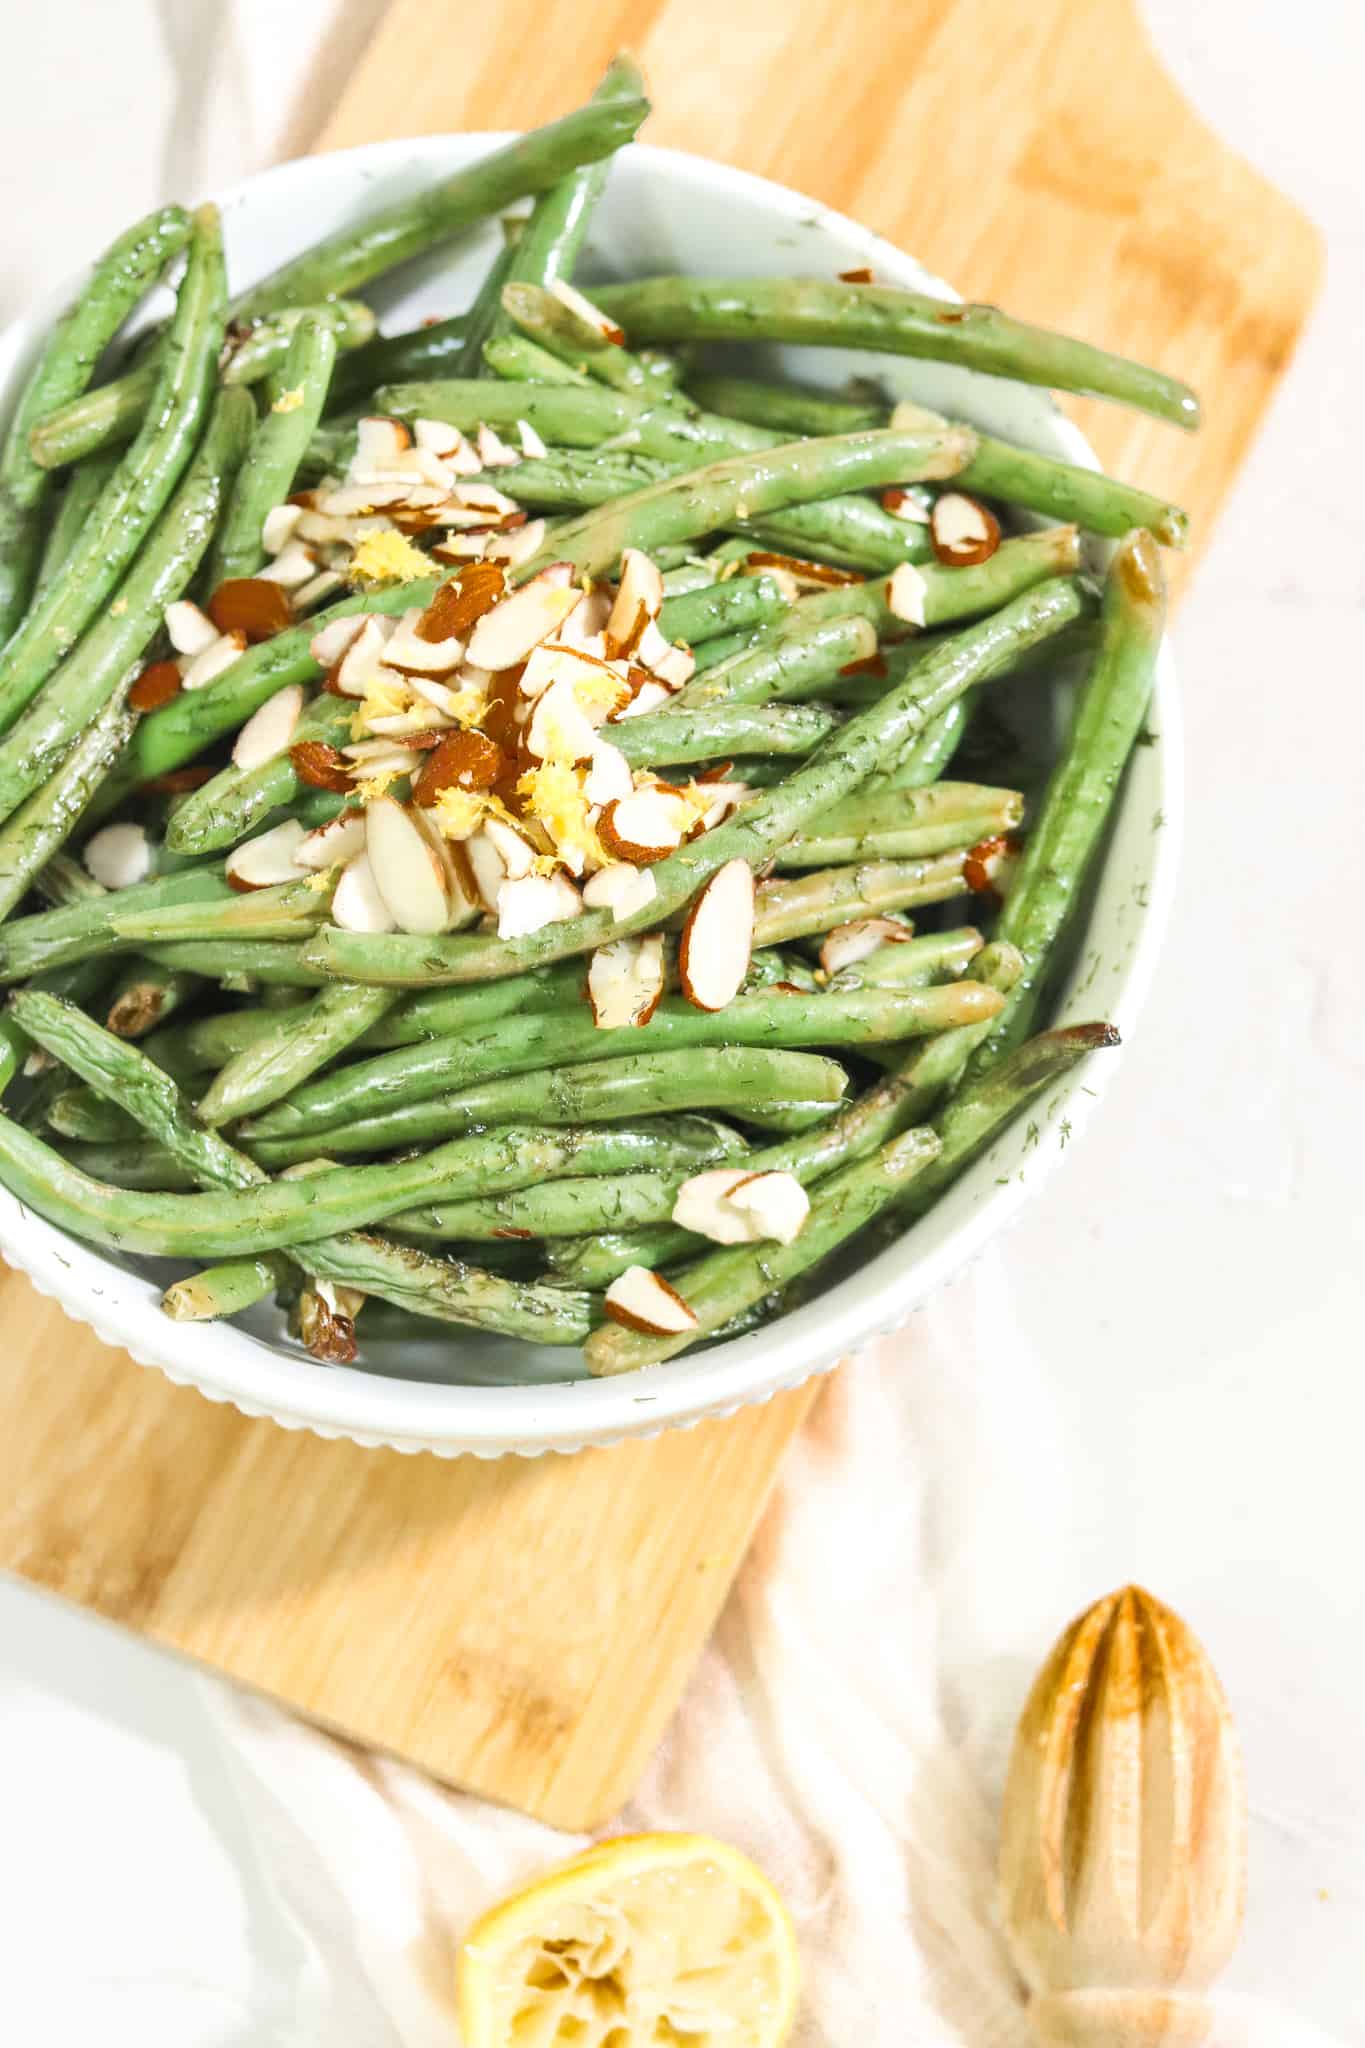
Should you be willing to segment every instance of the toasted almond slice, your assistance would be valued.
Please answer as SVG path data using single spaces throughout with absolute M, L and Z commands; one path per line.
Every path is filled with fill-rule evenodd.
M 550 924 L 575 918 L 583 913 L 582 897 L 568 876 L 559 871 L 548 877 L 532 875 L 505 881 L 498 893 L 498 935 L 504 939 L 526 936 Z
M 315 610 L 327 599 L 341 591 L 345 586 L 346 579 L 338 571 L 327 569 L 317 574 L 309 581 L 293 590 L 291 594 L 293 606 L 296 616 Z
M 392 418 L 383 416 L 362 417 L 357 424 L 356 452 L 350 467 L 350 475 L 358 477 L 381 473 L 399 463 L 412 447 L 412 437 L 406 425 Z
M 690 809 L 680 797 L 655 785 L 646 785 L 628 796 L 605 806 L 597 825 L 603 847 L 616 858 L 642 867 L 662 859 L 677 849 L 694 820 Z
M 702 831 L 709 831 L 727 819 L 747 801 L 752 793 L 750 786 L 743 783 L 718 780 L 713 783 L 707 782 L 699 784 L 713 800 L 700 821 Z
M 912 928 L 891 918 L 875 916 L 843 923 L 831 929 L 821 945 L 819 957 L 822 968 L 830 974 L 855 965 L 886 944 L 904 943 L 913 937 Z
M 474 876 L 462 849 L 453 845 L 444 835 L 430 812 L 414 805 L 407 813 L 423 834 L 436 857 L 444 876 L 448 906 L 446 930 L 456 930 L 472 922 L 482 914 L 483 907 Z
M 525 419 L 519 419 L 516 424 L 521 450 L 524 457 L 532 459 L 542 459 L 548 456 L 548 450 L 544 442 L 530 422 Z
M 672 683 L 670 668 L 677 668 L 675 657 L 684 656 L 689 664 L 681 680 L 689 679 L 694 662 L 688 650 L 682 649 L 667 640 L 655 621 L 651 619 L 646 624 L 636 644 L 633 659 L 637 664 L 664 681 Z
M 573 570 L 569 563 L 553 563 L 477 620 L 468 643 L 468 658 L 474 664 L 494 671 L 520 665 L 543 640 L 548 639 L 581 600 L 582 592 L 573 582 Z
M 895 617 L 909 624 L 922 628 L 926 625 L 925 606 L 927 586 L 918 568 L 909 563 L 901 563 L 893 572 L 887 583 L 886 596 L 888 606 Z
M 227 579 L 219 583 L 208 602 L 209 615 L 222 635 L 240 631 L 249 645 L 255 645 L 288 628 L 292 622 L 291 604 L 282 584 L 263 573 L 258 576 Z M 308 574 L 313 573 L 311 555 L 308 559 Z
M 457 473 L 472 474 L 479 469 L 478 460 L 461 430 L 445 422 L 421 418 L 413 422 L 417 447 L 430 453 L 455 469 Z
M 685 1301 L 667 1281 L 649 1268 L 636 1265 L 629 1268 L 610 1284 L 604 1296 L 604 1310 L 609 1319 L 639 1332 L 655 1335 L 681 1335 L 698 1327 L 698 1318 Z
M 465 644 L 460 638 L 450 637 L 437 641 L 428 640 L 400 626 L 386 645 L 383 658 L 385 666 L 405 674 L 421 674 L 444 678 L 452 674 L 464 660 Z
M 450 719 L 458 720 L 468 716 L 469 708 L 467 702 L 461 702 L 461 693 L 434 678 L 413 674 L 406 678 L 410 688 L 415 695 Z
M 412 814 L 391 796 L 379 795 L 366 805 L 367 852 L 379 893 L 399 930 L 414 934 L 434 934 L 446 930 L 451 909 L 443 863 L 437 851 Z
M 634 654 L 649 627 L 654 623 L 662 606 L 664 594 L 662 573 L 648 555 L 639 549 L 627 547 L 623 552 L 621 574 L 617 592 L 605 629 L 609 657 L 615 658 Z
M 496 913 L 500 891 L 509 878 L 506 865 L 498 849 L 481 827 L 471 835 L 463 844 L 475 886 L 485 908 L 491 913 Z
M 806 1190 L 792 1173 L 785 1171 L 772 1171 L 751 1175 L 741 1180 L 726 1196 L 727 1205 L 750 1220 L 752 1236 L 757 1240 L 773 1240 L 785 1244 L 793 1242 L 803 1229 L 810 1211 L 810 1202 Z
M 141 672 L 130 688 L 127 699 L 128 707 L 141 714 L 154 710 L 180 693 L 183 688 L 183 679 L 177 661 L 167 659 L 153 663 Z
M 754 877 L 748 862 L 737 858 L 723 865 L 708 881 L 688 912 L 679 947 L 679 976 L 684 995 L 696 1007 L 713 1012 L 724 1009 L 738 993 L 747 975 L 752 952 L 755 909 Z
M 433 507 L 441 503 L 444 493 L 413 479 L 344 484 L 320 493 L 318 510 L 323 516 L 334 519 L 345 519 L 395 507 L 414 509 Z
M 543 518 L 538 518 L 515 530 L 498 533 L 487 542 L 486 551 L 489 558 L 506 562 L 511 568 L 533 558 L 544 545 L 548 530 L 548 522 Z
M 927 496 L 915 490 L 892 485 L 881 492 L 881 502 L 884 510 L 904 523 L 926 525 L 930 522 L 931 503 Z
M 152 866 L 151 844 L 144 828 L 139 824 L 129 822 L 109 825 L 94 833 L 84 844 L 82 859 L 87 872 L 108 890 L 120 890 L 143 880 L 150 874 Z
M 610 723 L 655 710 L 668 703 L 673 691 L 665 684 L 652 678 L 646 678 L 635 687 L 633 696 L 625 706 L 613 714 Z M 642 671 L 633 671 L 632 676 L 639 675 Z
M 618 345 L 624 345 L 625 332 L 582 292 L 564 279 L 555 279 L 548 285 L 552 295 L 581 323 L 586 335 Z
M 522 834 L 502 820 L 490 816 L 483 827 L 484 834 L 499 856 L 507 879 L 518 880 L 531 873 L 536 857 L 534 848 Z
M 688 1178 L 679 1187 L 672 1211 L 672 1221 L 719 1244 L 736 1244 L 753 1240 L 752 1217 L 734 1209 L 726 1199 L 733 1189 L 752 1176 L 744 1168 L 722 1167 L 703 1171 Z
M 620 700 L 624 701 L 629 689 L 625 671 L 585 651 L 581 646 L 566 644 L 557 639 L 544 642 L 532 649 L 522 669 L 518 684 L 519 694 L 532 699 L 537 698 L 554 683 L 564 679 L 572 684 L 581 682 L 595 692 L 618 687 Z
M 515 500 L 497 489 L 484 479 L 456 484 L 451 494 L 452 505 L 487 522 L 497 523 L 520 514 L 520 508 Z
M 274 560 L 258 570 L 254 579 L 292 591 L 303 587 L 316 578 L 318 571 L 318 561 L 312 549 L 301 541 L 292 540 L 275 556 Z
M 333 745 L 320 741 L 305 740 L 290 747 L 291 763 L 298 778 L 305 785 L 344 794 L 351 791 L 350 765 L 345 756 Z
M 672 691 L 680 690 L 691 678 L 696 669 L 696 659 L 691 649 L 671 644 L 652 664 L 653 675 Z
M 335 619 L 318 631 L 310 641 L 310 656 L 325 671 L 330 671 L 343 657 L 365 627 L 367 620 L 364 615 L 358 614 Z
M 518 451 L 507 445 L 490 425 L 480 424 L 476 435 L 475 446 L 481 464 L 484 469 L 512 466 L 518 463 L 522 458 Z
M 639 868 L 628 862 L 613 862 L 598 870 L 585 883 L 583 893 L 585 904 L 594 909 L 611 908 L 615 922 L 623 922 L 648 906 L 657 897 L 657 883 L 648 868 Z
M 632 769 L 619 749 L 599 737 L 594 745 L 584 785 L 584 794 L 589 805 L 602 806 L 630 797 L 634 787 Z
M 363 698 L 376 678 L 393 622 L 376 614 L 366 615 L 360 631 L 350 643 L 336 668 L 333 680 L 336 691 L 345 696 Z
M 234 664 L 246 647 L 246 635 L 239 630 L 218 635 L 213 643 L 191 659 L 183 672 L 183 687 L 187 692 L 204 687 L 215 680 Z
M 271 508 L 263 521 L 261 543 L 266 552 L 273 556 L 279 554 L 289 540 L 303 515 L 305 507 L 287 502 Z
M 225 863 L 226 877 L 233 888 L 243 892 L 299 879 L 295 856 L 306 835 L 304 827 L 295 819 L 287 819 L 280 824 L 233 849 Z
M 296 865 L 303 869 L 319 872 L 338 863 L 348 863 L 365 850 L 366 836 L 364 813 L 361 808 L 348 808 L 322 825 L 307 833 L 295 851 L 294 858 Z
M 508 758 L 498 746 L 483 733 L 471 730 L 453 733 L 442 739 L 426 759 L 413 790 L 414 801 L 423 806 L 433 804 L 443 791 L 452 787 L 470 791 L 491 789 L 507 775 L 509 768 Z
M 537 699 L 525 733 L 525 746 L 528 753 L 541 761 L 556 761 L 571 765 L 591 761 L 597 741 L 594 725 L 578 701 L 573 682 L 566 678 L 555 682 Z
M 354 765 L 353 773 L 357 780 L 371 780 L 382 777 L 393 778 L 410 774 L 421 766 L 424 756 L 421 750 L 406 748 L 396 741 L 385 742 L 375 741 L 375 745 L 385 746 L 388 750 L 368 756 Z
M 240 769 L 251 770 L 283 752 L 290 744 L 303 707 L 303 691 L 300 685 L 292 684 L 281 689 L 257 709 L 239 731 L 232 752 L 233 763 Z
M 456 473 L 453 465 L 442 460 L 428 449 L 413 449 L 407 459 L 412 472 L 424 482 L 448 492 L 456 482 Z
M 973 892 L 994 897 L 998 902 L 1004 900 L 1016 869 L 1023 842 L 1018 834 L 997 835 L 977 843 L 969 850 L 964 863 L 964 878 Z
M 649 1022 L 663 993 L 665 979 L 662 936 L 654 935 L 615 940 L 593 951 L 587 978 L 588 994 L 597 1028 L 610 1029 L 643 1026 Z
M 586 591 L 581 603 L 563 623 L 555 636 L 557 644 L 574 648 L 603 661 L 608 659 L 605 629 L 613 608 L 612 592 L 602 586 Z
M 445 724 L 440 715 L 424 704 L 402 712 L 369 717 L 365 721 L 367 730 L 372 734 L 393 739 L 406 739 L 411 746 L 437 746 Z
M 188 600 L 178 600 L 167 606 L 164 615 L 165 626 L 173 648 L 177 653 L 192 656 L 198 655 L 214 644 L 219 636 L 219 629 L 198 605 Z
M 366 853 L 362 850 L 348 861 L 339 879 L 332 899 L 331 914 L 333 922 L 343 929 L 360 932 L 381 933 L 396 930 L 396 923 L 379 891 L 372 866 Z
M 930 531 L 935 554 L 939 562 L 948 567 L 972 566 L 988 560 L 1000 546 L 1001 530 L 995 515 L 978 499 L 960 491 L 946 491 L 936 498 L 930 518 Z

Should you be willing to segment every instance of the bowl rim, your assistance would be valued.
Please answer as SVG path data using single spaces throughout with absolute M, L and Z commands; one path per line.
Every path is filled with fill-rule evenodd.
M 112 1270 L 96 1248 L 79 1245 L 0 1191 L 0 1255 L 105 1342 L 212 1400 L 285 1426 L 407 1452 L 488 1457 L 566 1453 L 687 1427 L 765 1401 L 856 1355 L 961 1274 L 1044 1183 L 1059 1154 L 1052 1147 L 1023 1185 L 1017 1175 L 995 1187 L 938 1246 L 869 1287 L 853 1289 L 850 1276 L 779 1322 L 702 1353 L 614 1378 L 490 1386 L 397 1378 L 346 1366 L 320 1370 L 313 1361 L 275 1350 L 230 1324 L 176 1325 L 151 1300 L 112 1304 L 77 1278 L 64 1246 Z M 1126 1039 L 1147 992 L 1173 901 L 1183 810 L 1181 733 L 1175 665 L 1164 640 L 1153 698 L 1159 737 L 1156 763 L 1167 826 L 1153 852 L 1149 894 L 1116 998 L 1104 1006 Z M 828 225 L 864 250 L 867 262 L 895 280 L 953 300 L 960 295 L 911 255 L 824 203 L 764 177 L 680 150 L 636 142 L 623 153 L 715 197 L 742 192 L 785 219 Z M 472 156 L 509 139 L 509 131 L 474 131 L 383 141 L 326 153 L 326 159 L 373 169 L 435 153 Z M 73 289 L 72 279 L 0 335 L 0 362 L 9 361 L 9 384 L 37 334 Z M 1108 1056 L 1083 1094 L 1075 1081 L 1063 1092 L 1073 1135 L 1079 1135 L 1122 1061 Z M 264 169 L 227 187 L 217 199 L 226 214 L 265 181 L 282 186 L 317 163 L 307 156 Z M 1095 469 L 1100 466 L 1084 435 L 1042 391 L 1067 460 Z

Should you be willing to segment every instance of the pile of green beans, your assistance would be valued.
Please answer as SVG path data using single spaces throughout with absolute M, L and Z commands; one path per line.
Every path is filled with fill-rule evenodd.
M 780 1313 L 857 1234 L 906 1230 L 1015 1116 L 1116 1035 L 1104 1022 L 1049 1029 L 1049 1004 L 1150 694 L 1166 606 L 1159 548 L 1185 544 L 1185 514 L 1137 486 L 1066 464 L 865 385 L 856 398 L 742 374 L 734 343 L 853 348 L 923 360 L 1110 399 L 1187 428 L 1199 423 L 1195 396 L 1174 378 L 995 311 L 854 280 L 645 278 L 580 297 L 570 286 L 614 157 L 649 112 L 639 67 L 619 57 L 586 106 L 331 235 L 231 298 L 216 209 L 160 208 L 114 242 L 36 355 L 0 448 L 0 1184 L 58 1228 L 119 1253 L 194 1261 L 162 1303 L 180 1321 L 235 1315 L 276 1294 L 319 1361 L 365 1360 L 367 1328 L 427 1318 L 580 1353 L 565 1373 L 633 1370 Z M 548 528 L 528 531 L 508 589 L 559 563 L 586 583 L 613 581 L 632 548 L 665 571 L 658 632 L 692 659 L 666 701 L 604 727 L 629 769 L 678 785 L 740 785 L 726 816 L 651 862 L 652 899 L 622 915 L 601 907 L 504 939 L 491 923 L 428 935 L 347 928 L 331 915 L 340 868 L 239 894 L 224 857 L 274 824 L 317 827 L 352 801 L 305 757 L 349 742 L 355 704 L 328 691 L 311 643 L 332 620 L 424 610 L 450 572 L 364 581 L 314 615 L 334 574 L 200 689 L 166 685 L 166 608 L 185 598 L 204 607 L 268 570 L 265 516 L 350 461 L 360 418 L 375 415 L 544 444 L 508 465 L 483 437 L 488 481 Z M 382 336 L 360 293 L 370 280 L 529 199 L 472 302 L 433 326 Z M 674 1217 L 685 1184 L 712 1167 L 791 1176 L 810 1204 L 792 1240 L 715 1244 Z M 748 975 L 721 1009 L 702 1008 L 688 978 L 686 923 L 709 879 L 739 861 L 757 884 Z M 1036 786 L 1015 789 L 987 700 L 1039 667 L 1071 695 L 1071 723 Z M 659 934 L 663 992 L 644 1024 L 599 1026 L 584 983 L 597 948 Z M 614 1290 L 637 1267 L 662 1277 L 695 1318 L 683 1334 L 630 1326 Z M 281 691 L 304 691 L 291 751 L 229 759 L 241 728 Z M 974 500 L 989 539 L 970 559 L 940 535 L 934 508 L 945 492 Z M 172 318 L 119 363 L 120 328 L 179 264 Z M 118 865 L 111 826 L 141 829 L 127 874 Z M 1116 544 L 1099 588 L 1088 538 Z

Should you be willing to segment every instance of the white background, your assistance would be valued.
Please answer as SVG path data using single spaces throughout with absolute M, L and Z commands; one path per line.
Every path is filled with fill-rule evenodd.
M 1062 1483 L 1065 1536 L 1053 1561 L 1057 1623 L 1101 1590 L 1136 1576 L 1194 1622 L 1224 1676 L 1246 1744 L 1254 1816 L 1249 1932 L 1233 1980 L 1298 2007 L 1349 2042 L 1365 2044 L 1365 1779 L 1359 1748 L 1365 1685 L 1365 1207 L 1359 1163 L 1365 1136 L 1365 950 L 1360 943 L 1361 763 L 1365 756 L 1365 518 L 1360 510 L 1365 339 L 1365 181 L 1360 99 L 1365 73 L 1365 7 L 1342 0 L 1148 0 L 1148 22 L 1171 67 L 1205 116 L 1305 205 L 1328 233 L 1330 269 L 1317 318 L 1180 617 L 1176 640 L 1186 687 L 1190 804 L 1181 902 L 1146 1017 L 1101 1117 L 1002 1252 L 1023 1339 L 1048 1367 L 1036 1424 L 1050 1489 Z M 295 1959 L 260 1876 L 266 1847 L 248 1839 L 221 1766 L 219 1733 L 189 1675 L 108 1630 L 16 1589 L 0 1587 L 0 1922 L 22 1978 L 86 1976 L 105 2040 L 239 2048 L 277 2040 L 269 1988 Z M 367 0 L 333 11 L 321 0 L 50 0 L 37 9 L 8 1 L 6 115 L 0 126 L 0 317 L 8 318 L 146 205 L 250 170 L 289 146 L 296 93 L 325 94 L 379 10 Z M 982 1589 L 964 1585 L 944 1653 L 961 1696 L 989 1675 L 977 1649 Z M 988 1533 L 991 1469 L 1033 1458 L 1031 1442 L 1001 1435 L 987 1399 L 970 1412 Z M 143 1962 L 134 1985 L 119 1964 L 135 1943 Z

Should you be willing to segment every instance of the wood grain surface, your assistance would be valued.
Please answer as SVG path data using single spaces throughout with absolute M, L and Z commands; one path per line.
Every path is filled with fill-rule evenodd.
M 817 1394 L 816 1386 L 703 1428 L 609 1451 L 492 1465 L 368 1451 L 251 1421 L 130 1365 L 8 1273 L 0 1284 L 0 1565 L 258 1687 L 356 1740 L 407 1757 L 439 1776 L 575 1829 L 599 1823 L 627 1798 L 695 1664 L 789 1442 Z M 1197 438 L 1097 403 L 1074 408 L 1109 467 L 1188 506 L 1201 544 L 1285 366 L 1317 286 L 1317 237 L 1288 202 L 1210 136 L 1154 61 L 1127 0 L 766 0 L 739 8 L 712 0 L 509 0 L 480 10 L 397 0 L 317 138 L 321 148 L 416 132 L 532 126 L 585 96 L 615 48 L 632 47 L 647 68 L 656 107 L 647 137 L 760 171 L 865 221 L 975 296 L 1163 365 L 1202 390 L 1208 424 Z

